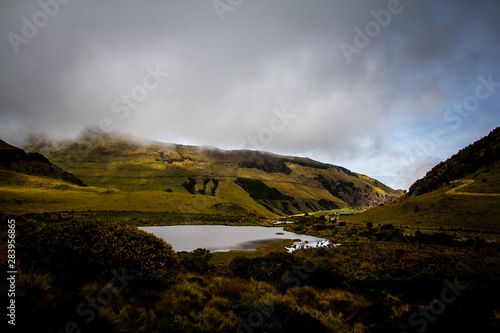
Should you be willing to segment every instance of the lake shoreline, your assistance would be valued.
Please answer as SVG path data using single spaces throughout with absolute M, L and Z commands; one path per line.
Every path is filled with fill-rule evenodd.
M 211 225 L 194 225 L 182 224 L 184 225 L 152 226 L 139 227 L 139 229 L 150 233 L 162 239 L 171 245 L 176 252 L 191 252 L 198 248 L 203 248 L 213 252 L 228 252 L 232 250 L 251 251 L 256 250 L 261 246 L 266 244 L 279 242 L 286 239 L 299 239 L 286 248 L 288 252 L 292 252 L 300 248 L 304 248 L 322 246 L 326 246 L 330 244 L 330 240 L 325 238 L 300 233 L 296 233 L 284 230 L 283 226 L 275 226 L 271 228 L 267 226 L 253 226 Z

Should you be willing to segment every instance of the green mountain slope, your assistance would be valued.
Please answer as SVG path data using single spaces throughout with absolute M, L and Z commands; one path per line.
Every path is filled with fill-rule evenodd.
M 91 186 L 117 189 L 126 192 L 157 191 L 173 194 L 193 195 L 199 200 L 223 200 L 217 203 L 220 210 L 240 208 L 262 214 L 263 209 L 272 215 L 286 215 L 315 211 L 347 208 L 364 209 L 394 200 L 402 194 L 366 176 L 355 174 L 344 168 L 318 162 L 305 158 L 282 156 L 268 153 L 245 150 L 226 151 L 211 147 L 200 147 L 170 144 L 137 138 L 127 134 L 111 133 L 104 133 L 96 129 L 85 129 L 77 139 L 55 145 L 48 151 L 44 152 L 49 159 L 62 168 L 71 172 Z M 34 151 L 37 146 L 33 145 L 29 150 Z
M 476 172 L 481 168 L 486 168 L 495 165 L 500 159 L 500 128 L 495 128 L 488 136 L 461 150 L 451 158 L 446 161 L 439 164 L 427 173 L 425 177 L 415 182 L 410 188 L 409 193 L 418 195 L 430 192 L 451 181 L 467 177 Z
M 425 177 L 415 182 L 410 188 L 408 193 L 390 204 L 370 209 L 358 216 L 348 218 L 352 221 L 380 223 L 390 223 L 426 226 L 436 228 L 442 227 L 449 228 L 462 228 L 500 231 L 499 215 L 500 211 L 500 128 L 495 128 L 489 135 L 461 150 L 449 159 L 439 164 L 427 173 Z

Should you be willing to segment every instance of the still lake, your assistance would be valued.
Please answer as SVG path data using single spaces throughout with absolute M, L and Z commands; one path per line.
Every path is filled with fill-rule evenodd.
M 301 247 L 316 247 L 329 245 L 329 241 L 323 238 L 284 231 L 282 227 L 242 226 L 210 225 L 174 225 L 172 226 L 157 226 L 139 227 L 140 229 L 153 234 L 171 244 L 174 250 L 178 252 L 182 251 L 186 251 L 190 252 L 198 248 L 203 248 L 213 252 L 224 252 L 232 250 L 254 250 L 263 245 L 288 239 L 301 239 L 294 243 L 294 247 L 288 248 L 289 252 Z

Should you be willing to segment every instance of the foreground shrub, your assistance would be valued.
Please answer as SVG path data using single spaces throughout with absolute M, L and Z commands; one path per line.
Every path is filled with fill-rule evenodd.
M 71 280 L 85 282 L 99 278 L 110 278 L 113 270 L 124 271 L 127 275 L 139 278 L 143 281 L 171 280 L 175 276 L 178 262 L 177 257 L 171 246 L 158 238 L 134 227 L 111 223 L 90 222 L 71 222 L 48 224 L 44 223 L 24 222 L 18 225 L 19 258 L 25 263 L 30 263 L 51 271 L 61 273 Z

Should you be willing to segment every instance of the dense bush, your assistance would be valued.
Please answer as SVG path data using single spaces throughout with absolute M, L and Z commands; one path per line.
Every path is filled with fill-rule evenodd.
M 213 255 L 210 251 L 202 248 L 198 248 L 192 252 L 180 253 L 181 257 L 180 264 L 188 271 L 198 273 L 207 273 L 214 269 L 214 265 L 208 263 Z
M 381 231 L 390 230 L 391 230 L 395 229 L 393 225 L 391 224 L 383 224 L 380 228 Z
M 323 230 L 328 229 L 328 226 L 324 225 L 326 224 L 317 223 L 312 226 L 314 230 L 320 231 Z
M 134 227 L 111 223 L 100 223 L 92 221 L 84 222 L 44 223 L 26 222 L 19 223 L 18 230 L 19 257 L 24 264 L 31 264 L 55 272 L 63 272 L 66 277 L 74 281 L 79 281 L 83 282 L 98 278 L 111 276 L 113 270 L 119 271 L 123 269 L 127 275 L 132 275 L 139 278 L 143 281 L 171 280 L 176 274 L 178 259 L 171 246 L 158 238 Z

